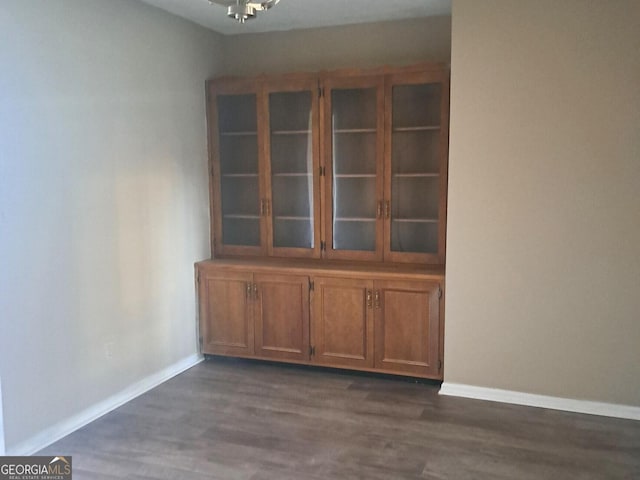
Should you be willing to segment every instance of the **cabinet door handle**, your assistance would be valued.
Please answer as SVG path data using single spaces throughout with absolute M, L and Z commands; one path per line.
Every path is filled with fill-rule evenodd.
M 270 199 L 267 199 L 266 202 L 266 215 L 269 216 L 271 215 L 271 204 Z
M 380 200 L 377 205 L 377 218 L 382 218 L 383 212 L 383 202 L 384 201 Z
M 390 218 L 390 203 L 387 199 L 384 203 L 384 206 L 385 216 L 387 219 Z
M 251 299 L 252 287 L 251 283 L 247 281 L 246 286 L 246 299 L 249 300 Z
M 262 216 L 265 216 L 266 214 L 266 199 L 261 199 L 261 203 L 260 210 Z
M 372 294 L 371 290 L 367 290 L 366 293 L 366 304 L 367 308 L 371 308 L 372 306 Z
M 258 298 L 258 286 L 254 282 L 253 287 L 254 300 L 257 300 Z
M 381 308 L 380 293 L 378 290 L 376 290 L 375 295 L 375 307 L 377 308 Z

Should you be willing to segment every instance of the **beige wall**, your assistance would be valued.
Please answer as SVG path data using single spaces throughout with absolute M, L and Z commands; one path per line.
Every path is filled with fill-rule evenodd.
M 640 406 L 640 54 L 640 3 L 634 0 L 610 2 L 574 0 L 533 2 L 453 0 L 450 177 L 447 270 L 447 307 L 444 381 L 572 398 Z
M 403 65 L 421 62 L 440 62 L 449 63 L 451 51 L 451 16 L 440 16 L 421 19 L 345 26 L 258 34 L 224 36 L 225 63 L 224 70 L 225 74 L 242 75 L 265 73 L 279 73 L 293 71 L 316 71 L 326 69 L 357 67 L 374 67 L 382 65 Z
M 2 388 L 1 377 L 0 379 L 0 456 L 4 456 L 6 454 L 5 450 L 4 429 L 4 421 L 2 401 Z
M 219 71 L 219 36 L 135 0 L 64 0 L 48 1 L 2 0 L 0 11 L 0 257 L 0 362 L 7 450 L 11 452 L 35 434 L 116 393 L 143 378 L 196 353 L 193 262 L 209 256 L 204 81 Z

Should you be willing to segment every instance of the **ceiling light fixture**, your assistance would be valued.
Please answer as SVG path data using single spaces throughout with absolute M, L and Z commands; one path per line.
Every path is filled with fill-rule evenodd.
M 260 1 L 244 0 L 209 0 L 210 5 L 217 4 L 227 7 L 227 16 L 236 20 L 240 23 L 244 23 L 248 20 L 256 17 L 258 11 L 265 11 L 277 4 L 280 0 L 264 0 Z

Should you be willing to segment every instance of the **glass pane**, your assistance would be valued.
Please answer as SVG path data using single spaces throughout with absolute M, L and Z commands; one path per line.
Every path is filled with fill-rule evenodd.
M 225 175 L 236 174 L 247 174 L 251 173 L 258 174 L 258 163 L 257 138 L 255 135 L 251 136 L 230 136 L 221 134 L 219 138 L 220 158 L 220 162 L 221 174 Z
M 375 251 L 376 229 L 375 221 L 364 222 L 354 221 L 346 221 L 336 220 L 334 223 L 334 248 L 344 250 Z
M 339 175 L 350 174 L 368 174 L 376 176 L 376 132 L 375 132 L 334 134 L 333 139 L 333 154 L 334 160 L 333 164 L 334 172 Z
M 392 250 L 400 252 L 427 253 L 438 253 L 438 223 L 419 223 L 415 222 L 399 223 L 395 222 L 392 227 L 392 234 L 391 238 Z
M 348 129 L 371 129 L 375 131 L 376 127 L 377 113 L 376 92 L 376 88 L 367 88 L 363 89 L 336 89 L 332 90 L 332 118 L 334 131 Z
M 273 209 L 272 213 L 273 223 L 273 247 L 314 248 L 313 197 L 313 152 L 312 129 L 312 99 L 310 91 L 271 93 L 269 97 L 271 160 L 271 180 Z
M 438 253 L 438 203 L 439 181 L 438 177 L 412 177 L 394 176 L 392 181 L 391 218 L 391 250 L 401 252 Z
M 258 153 L 256 127 L 256 97 L 253 93 L 246 95 L 222 95 L 217 98 L 218 110 L 220 167 L 221 173 L 221 202 L 223 243 L 228 245 L 257 246 L 261 244 L 260 233 L 258 163 Z
M 242 246 L 260 246 L 260 223 L 252 218 L 235 218 L 225 217 L 223 220 L 223 240 L 224 244 Z
M 311 185 L 309 185 L 308 176 L 282 176 L 275 174 L 272 180 L 272 188 L 274 192 L 281 192 L 277 195 L 273 194 L 273 213 L 276 220 L 279 216 L 290 217 L 298 217 L 310 220 L 311 212 L 310 210 L 314 200 L 309 195 Z
M 391 186 L 391 250 L 397 252 L 438 253 L 439 206 L 440 130 L 440 102 L 441 88 L 440 84 L 421 84 L 419 85 L 403 85 L 393 87 L 392 102 L 393 100 L 391 166 L 392 173 Z
M 406 174 L 415 173 L 438 173 L 440 168 L 439 161 L 439 151 L 440 131 L 439 130 L 419 131 L 408 131 L 394 132 L 392 140 L 392 153 L 393 169 L 394 173 Z
M 392 219 L 403 220 L 408 220 L 412 219 L 421 220 L 437 220 L 438 216 L 438 210 L 439 180 L 438 176 L 430 176 L 426 177 L 416 176 L 408 176 L 394 175 L 392 182 L 392 207 L 391 211 Z
M 358 219 L 376 221 L 376 204 L 375 200 L 376 192 L 376 180 L 375 176 L 367 177 L 341 177 L 336 175 L 334 179 L 334 196 L 336 200 L 334 204 L 334 220 L 353 220 Z
M 221 95 L 217 97 L 219 132 L 251 132 L 255 133 L 257 129 L 256 98 L 256 94 L 244 94 L 240 95 Z
M 401 85 L 393 87 L 392 102 L 393 100 L 393 128 L 412 127 L 439 126 L 440 120 L 441 84 L 417 84 L 415 85 Z
M 312 248 L 313 244 L 313 224 L 309 221 L 305 221 L 294 218 L 279 217 L 274 219 L 274 245 L 282 247 L 301 248 Z
M 333 182 L 333 230 L 332 249 L 340 250 L 376 251 L 376 145 L 377 99 L 375 87 L 363 89 L 334 89 L 331 93 L 332 110 Z
M 290 92 L 272 93 L 269 98 L 270 120 L 271 128 L 272 132 L 294 130 L 311 130 L 311 125 L 310 121 L 311 115 L 311 91 L 302 91 L 300 92 Z
M 223 244 L 232 245 L 260 246 L 260 220 L 258 207 L 259 203 L 258 175 L 256 174 L 251 176 L 224 176 L 221 186 L 222 195 Z

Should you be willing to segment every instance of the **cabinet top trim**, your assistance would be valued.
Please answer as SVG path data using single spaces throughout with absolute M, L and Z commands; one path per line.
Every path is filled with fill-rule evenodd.
M 212 84 L 242 81 L 270 81 L 321 79 L 328 77 L 374 76 L 424 72 L 442 72 L 448 74 L 449 68 L 449 64 L 441 63 L 420 63 L 405 66 L 395 66 L 387 65 L 370 68 L 348 68 L 328 70 L 323 70 L 312 72 L 276 73 L 272 74 L 264 73 L 253 75 L 242 76 L 230 75 L 224 75 L 210 79 L 206 82 Z

